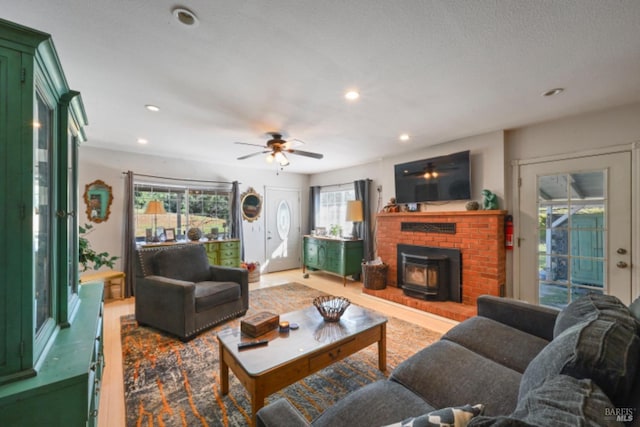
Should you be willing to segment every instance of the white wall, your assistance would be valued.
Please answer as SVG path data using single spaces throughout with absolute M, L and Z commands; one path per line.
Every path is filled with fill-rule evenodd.
M 166 177 L 220 181 L 239 181 L 242 193 L 250 186 L 264 196 L 266 187 L 292 188 L 301 189 L 302 201 L 308 199 L 309 175 L 287 173 L 282 171 L 277 175 L 275 170 L 256 170 L 249 168 L 241 168 L 147 155 L 134 154 L 81 146 L 79 152 L 79 191 L 81 199 L 79 203 L 79 224 L 88 223 L 82 196 L 85 185 L 100 178 L 113 188 L 114 199 L 108 221 L 94 225 L 94 229 L 88 237 L 93 248 L 99 251 L 106 251 L 113 255 L 122 257 L 124 250 L 123 236 L 124 230 L 124 172 L 130 170 L 134 173 Z M 245 244 L 245 259 L 263 263 L 265 257 L 264 214 L 259 219 L 251 223 L 243 221 L 243 228 Z M 302 225 L 304 231 L 307 220 L 307 204 L 302 202 Z M 120 259 L 115 268 L 122 269 Z

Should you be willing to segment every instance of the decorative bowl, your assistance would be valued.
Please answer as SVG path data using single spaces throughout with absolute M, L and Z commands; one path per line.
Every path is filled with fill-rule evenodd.
M 321 296 L 314 298 L 313 303 L 325 321 L 331 322 L 335 322 L 339 321 L 342 315 L 351 303 L 347 298 L 332 296 Z

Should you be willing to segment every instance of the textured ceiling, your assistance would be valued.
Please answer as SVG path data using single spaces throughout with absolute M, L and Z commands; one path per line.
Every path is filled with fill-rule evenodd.
M 290 157 L 289 172 L 313 173 L 346 167 L 462 137 L 640 101 L 640 1 L 634 0 L 490 0 L 404 0 L 400 1 L 374 0 L 347 1 L 325 0 L 189 0 L 179 5 L 191 10 L 200 18 L 197 28 L 183 27 L 170 14 L 176 3 L 165 0 L 0 0 L 0 17 L 52 34 L 70 85 L 82 93 L 89 120 L 87 145 L 245 166 L 271 168 L 261 156 L 238 162 L 236 157 L 251 153 L 255 147 L 235 145 L 234 141 L 263 144 L 266 131 L 283 131 L 286 136 L 306 141 L 303 150 L 324 153 L 324 160 Z M 362 97 L 356 102 L 347 102 L 342 95 L 349 88 L 358 88 Z M 539 94 L 557 86 L 567 90 L 556 97 L 543 97 Z M 162 110 L 155 114 L 144 109 L 145 104 L 157 104 Z M 409 142 L 399 142 L 398 137 L 403 131 L 413 136 Z M 144 147 L 135 141 L 142 136 L 150 141 Z

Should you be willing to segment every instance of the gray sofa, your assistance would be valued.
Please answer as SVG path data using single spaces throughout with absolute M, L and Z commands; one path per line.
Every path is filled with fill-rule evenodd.
M 228 319 L 243 316 L 247 311 L 249 302 L 248 273 L 247 269 L 215 266 L 210 265 L 204 246 L 200 244 L 177 244 L 177 245 L 140 248 L 136 251 L 136 275 L 134 284 L 136 320 L 141 324 L 150 326 L 177 336 L 183 340 L 189 340 L 202 331 Z
M 477 301 L 478 315 L 455 326 L 438 341 L 420 351 L 397 366 L 388 379 L 371 383 L 348 395 L 329 408 L 311 423 L 315 427 L 364 426 L 383 426 L 413 419 L 415 425 L 424 425 L 431 412 L 448 414 L 452 412 L 467 414 L 451 408 L 466 405 L 484 404 L 484 413 L 471 419 L 469 425 L 482 426 L 595 426 L 622 425 L 618 421 L 627 421 L 627 425 L 640 426 L 640 368 L 640 344 L 637 300 L 632 307 L 634 314 L 616 298 L 591 294 L 571 304 L 561 312 L 505 298 L 482 296 Z M 259 426 L 306 426 L 311 424 L 286 400 L 280 399 L 259 410 L 257 417 Z

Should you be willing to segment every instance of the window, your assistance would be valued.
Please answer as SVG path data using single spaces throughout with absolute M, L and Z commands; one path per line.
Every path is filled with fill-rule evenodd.
M 164 241 L 166 237 L 164 230 L 168 228 L 174 228 L 176 240 L 185 240 L 187 231 L 192 228 L 198 228 L 205 234 L 213 233 L 222 236 L 230 231 L 231 191 L 231 185 L 193 186 L 159 184 L 136 182 L 134 186 L 134 200 L 135 234 L 137 242 L 154 241 Z M 150 213 L 146 212 L 150 201 L 160 201 L 164 212 Z
M 344 186 L 327 186 L 320 189 L 320 204 L 316 208 L 316 227 L 325 227 L 328 233 L 334 227 L 340 227 L 339 235 L 349 234 L 353 223 L 346 221 L 347 202 L 350 200 L 355 200 L 355 191 L 353 187 L 347 188 Z

